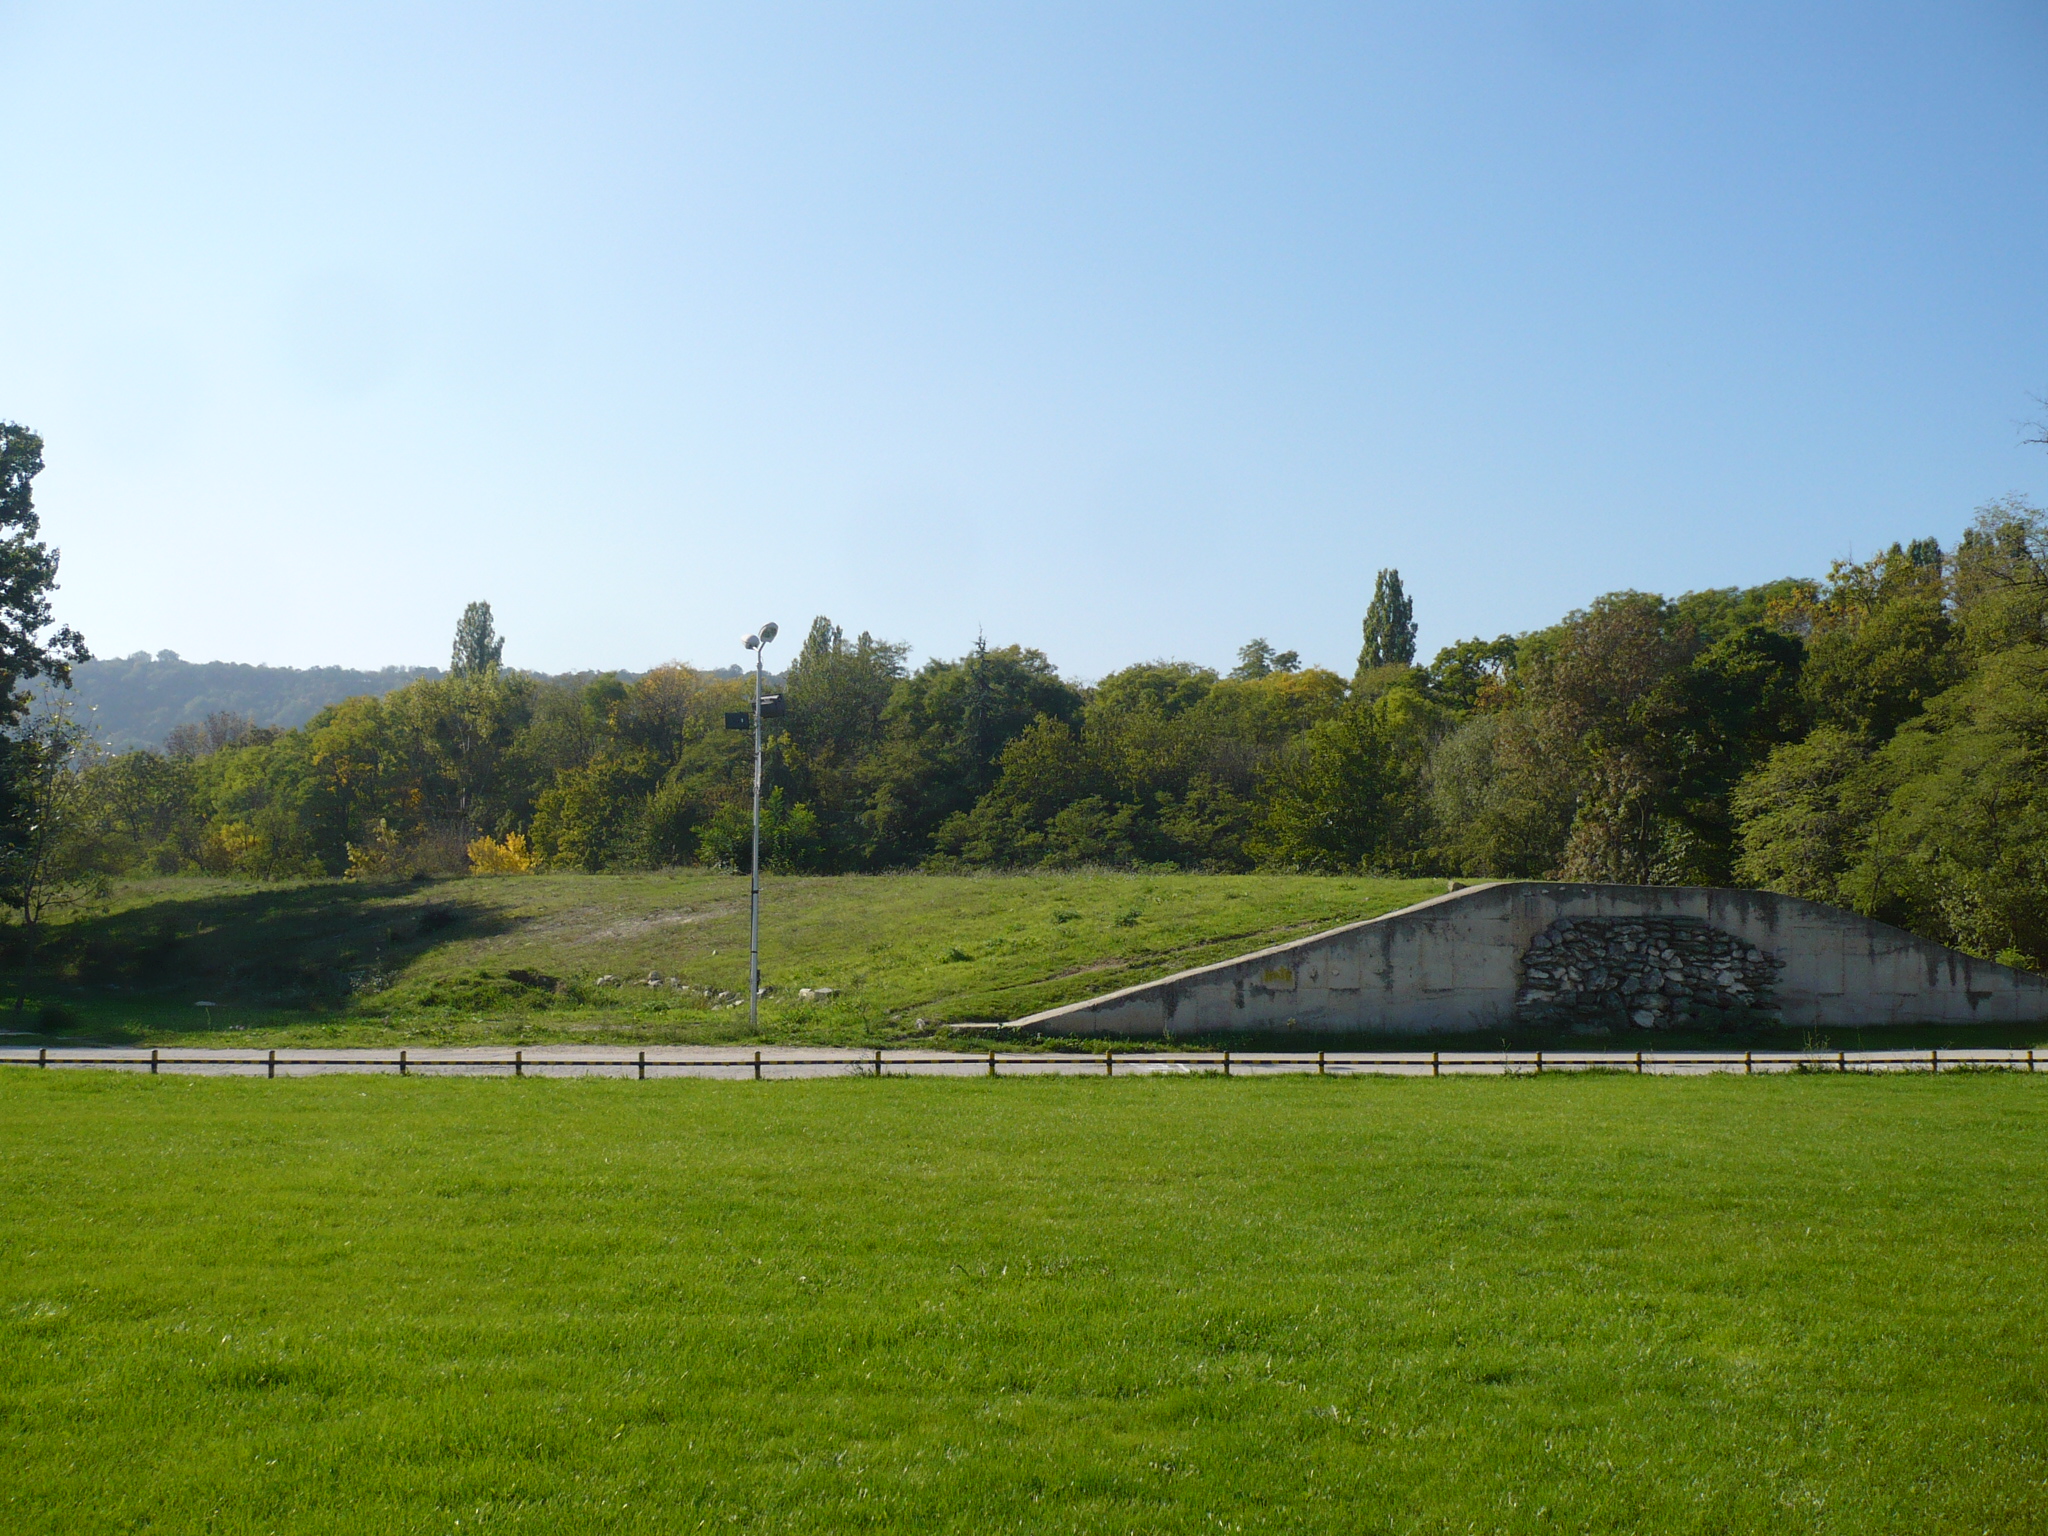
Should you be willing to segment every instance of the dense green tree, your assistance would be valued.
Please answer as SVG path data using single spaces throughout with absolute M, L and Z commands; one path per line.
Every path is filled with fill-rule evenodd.
M 1936 540 L 1915 540 L 1912 553 L 1897 544 L 1867 562 L 1836 561 L 1824 583 L 1778 583 L 1781 595 L 1772 602 L 1770 626 L 1804 638 L 1807 650 L 1801 681 L 1815 723 L 1860 733 L 1880 742 L 1960 677 L 1965 664 L 1951 617 L 1947 564 Z
M 19 686 L 38 675 L 60 685 L 68 681 L 70 665 L 90 659 L 82 638 L 67 626 L 53 628 L 52 597 L 57 585 L 59 553 L 40 540 L 40 520 L 33 503 L 33 482 L 43 467 L 43 441 L 38 435 L 14 423 L 0 422 L 0 725 L 18 717 L 23 707 Z
M 2010 497 L 1980 508 L 1972 526 L 1965 532 L 1956 552 L 1950 589 L 1966 655 L 1975 660 L 2013 646 L 2048 643 L 2048 515 L 2022 498 Z
M 1657 879 L 1669 829 L 1667 813 L 1674 768 L 1666 737 L 1673 711 L 1670 683 L 1696 650 L 1696 635 L 1671 602 L 1655 595 L 1629 591 L 1610 594 L 1568 617 L 1542 645 L 1530 648 L 1526 684 L 1542 749 L 1574 776 L 1577 804 L 1560 874 L 1574 880 L 1649 883 Z
M 100 852 L 105 868 L 171 875 L 197 868 L 205 824 L 195 802 L 193 760 L 145 750 L 101 754 L 81 769 L 81 785 L 99 826 Z
M 1356 670 L 1361 674 L 1386 666 L 1407 666 L 1413 664 L 1418 627 L 1414 618 L 1412 600 L 1406 595 L 1398 570 L 1382 569 L 1377 573 L 1374 593 L 1363 622 L 1363 643 Z
M 1758 623 L 1730 628 L 1716 615 L 1761 609 L 1738 595 L 1718 594 L 1710 605 L 1617 592 L 1553 628 L 1517 641 L 1469 642 L 1441 653 L 1421 686 L 1430 697 L 1462 719 L 1433 746 L 1427 776 L 1437 862 L 1460 873 L 1593 880 L 1723 882 L 1730 876 L 1737 848 L 1731 796 L 1741 778 L 1805 727 L 1799 681 L 1803 652 L 1798 638 Z M 1688 613 L 1706 613 L 1722 638 L 1705 647 Z
M 1430 696 L 1459 713 L 1509 704 L 1519 646 L 1515 637 L 1503 635 L 1492 641 L 1471 638 L 1440 650 L 1427 670 L 1424 685 Z
M 1234 680 L 1253 680 L 1263 678 L 1275 672 L 1289 672 L 1298 670 L 1300 664 L 1298 652 L 1292 651 L 1277 651 L 1263 638 L 1255 638 L 1239 649 L 1237 665 L 1229 675 Z
M 425 787 L 420 783 L 419 765 L 387 701 L 364 695 L 320 712 L 303 733 L 311 764 L 302 800 L 311 847 L 327 872 L 340 874 L 347 869 L 350 848 L 368 846 L 380 831 L 410 838 L 424 830 Z M 239 753 L 215 765 L 224 772 L 244 765 Z M 253 760 L 267 767 L 268 756 Z
M 81 756 L 90 752 L 90 734 L 61 705 L 38 709 L 9 725 L 14 796 L 21 813 L 18 835 L 0 844 L 0 885 L 21 929 L 23 972 L 33 961 L 44 922 L 56 912 L 96 892 L 104 882 L 104 859 L 96 845 L 104 834 L 102 822 L 91 814 L 88 780 L 79 770 Z M 23 999 L 17 989 L 16 1010 Z
M 1677 620 L 1690 627 L 1702 646 L 1711 646 L 1744 628 L 1759 626 L 1802 634 L 1807 626 L 1797 619 L 1788 625 L 1787 618 L 1803 613 L 1817 595 L 1818 584 L 1794 578 L 1784 578 L 1755 587 L 1706 589 L 1685 593 L 1674 602 Z
M 818 873 L 824 866 L 826 851 L 818 821 L 806 805 L 787 803 L 784 790 L 778 785 L 764 799 L 761 810 L 761 860 L 763 869 L 780 874 Z M 698 853 L 702 862 L 740 873 L 752 869 L 752 805 L 731 801 L 719 806 L 701 833 Z
M 1809 642 L 1803 687 L 1817 722 L 1883 741 L 1924 708 L 1927 701 L 1959 681 L 1967 668 L 1940 590 L 1931 589 L 1895 599 L 1817 632 Z
M 805 642 L 788 672 L 784 692 L 790 704 L 787 727 L 792 739 L 809 757 L 851 760 L 873 746 L 883 735 L 885 711 L 903 673 L 906 644 L 880 641 L 865 631 L 850 642 L 841 628 L 822 615 L 813 621 Z
M 866 860 L 885 866 L 916 862 L 928 854 L 933 833 L 953 815 L 967 811 L 999 778 L 1002 751 L 1041 716 L 1071 723 L 1079 718 L 1084 701 L 1080 690 L 1063 680 L 1042 652 L 1017 646 L 992 649 L 981 643 L 960 662 L 933 660 L 897 684 L 884 714 L 884 737 L 864 767 Z
M 560 772 L 555 783 L 540 796 L 532 826 L 532 846 L 546 863 L 594 872 L 639 865 L 648 837 L 647 815 L 661 787 L 661 765 L 644 749 L 602 753 L 586 766 Z M 673 841 L 673 828 L 663 829 Z
M 1864 772 L 1864 790 L 1883 796 L 1856 863 L 1844 878 L 1844 891 L 1858 908 L 1972 952 L 2039 969 L 2048 961 L 2048 647 L 2024 646 L 1997 653 L 1967 682 L 1938 697 L 1874 756 Z
M 1264 863 L 1313 871 L 1350 872 L 1388 867 L 1401 854 L 1400 835 L 1412 786 L 1387 717 L 1379 704 L 1353 703 L 1332 717 L 1318 723 L 1276 758 L 1266 774 L 1264 809 L 1253 847 Z
M 862 868 L 868 837 L 867 813 L 871 788 L 863 769 L 885 738 L 888 705 L 904 675 L 907 645 L 878 640 L 864 631 L 852 641 L 826 617 L 816 618 L 786 678 L 787 713 L 776 748 L 779 775 L 786 779 L 794 803 L 804 804 L 816 818 L 828 868 Z
M 60 554 L 39 539 L 40 521 L 33 502 L 33 482 L 43 467 L 43 439 L 15 423 L 0 421 L 0 898 L 24 914 L 34 909 L 39 871 L 54 857 L 44 830 L 38 827 L 36 806 L 53 795 L 66 799 L 70 784 L 52 784 L 47 751 L 48 721 L 60 718 L 45 710 L 45 725 L 23 724 L 31 695 L 24 685 L 39 677 L 55 688 L 68 684 L 71 665 L 90 659 L 82 638 L 67 626 L 53 627 L 52 595 L 56 589 Z
M 385 705 L 420 756 L 421 816 L 450 838 L 465 844 L 480 833 L 493 835 L 516 828 L 520 797 L 510 779 L 515 745 L 531 716 L 532 680 L 492 666 L 452 672 L 444 679 L 423 681 L 391 695 Z
M 1079 723 L 1043 719 L 1006 748 L 998 783 L 970 811 L 947 819 L 933 839 L 940 856 L 968 863 L 1001 865 L 1099 863 L 1207 869 L 1249 868 L 1258 778 L 1275 754 L 1309 728 L 1344 707 L 1343 680 L 1319 668 L 1220 680 L 1211 671 L 1181 663 L 1155 662 L 1124 669 L 1103 679 L 1091 693 Z
M 1430 755 L 1425 780 L 1432 825 L 1431 863 L 1445 873 L 1498 878 L 1555 878 L 1562 864 L 1577 808 L 1578 791 L 1570 755 L 1557 752 L 1540 727 L 1533 708 L 1522 706 L 1478 711 L 1449 729 Z
M 1669 759 L 1667 812 L 1672 823 L 1662 843 L 1666 877 L 1688 884 L 1727 885 L 1733 880 L 1738 850 L 1733 796 L 1737 786 L 1779 747 L 1804 735 L 1807 714 L 1800 684 L 1805 649 L 1796 637 L 1753 623 L 1726 635 L 1672 675 L 1668 687 L 1662 745 Z
M 1212 732 L 1206 725 L 1213 711 L 1209 703 L 1221 688 L 1262 694 L 1290 675 L 1270 671 L 1260 680 L 1219 683 L 1212 670 L 1183 663 L 1150 662 L 1112 673 L 1097 685 L 1085 708 L 1080 728 L 1101 781 L 1076 790 L 1076 796 L 1099 793 L 1120 801 L 1143 801 L 1159 790 L 1179 791 L 1200 771 L 1217 771 L 1210 754 Z
M 1113 774 L 1076 723 L 1042 715 L 1007 745 L 1001 757 L 999 781 L 968 810 L 954 813 L 933 835 L 937 852 L 973 865 L 1004 867 L 1072 862 L 1070 847 L 1058 846 L 1050 828 L 1063 811 L 1082 804 L 1105 806 L 1114 790 Z
M 335 835 L 339 822 L 330 799 L 333 788 L 316 759 L 315 734 L 311 728 L 221 751 L 195 763 L 195 792 L 206 814 L 206 832 L 201 844 L 200 863 L 208 872 L 282 878 L 344 873 L 347 867 L 348 843 Z M 402 792 L 382 802 L 401 815 L 408 804 Z
M 533 846 L 545 863 L 595 870 L 689 862 L 696 857 L 703 830 L 720 812 L 736 804 L 751 804 L 751 734 L 724 730 L 724 714 L 751 699 L 751 680 L 718 679 L 682 668 L 662 668 L 628 684 L 613 675 L 595 679 L 579 693 L 574 711 L 556 710 L 554 725 L 563 748 L 554 755 L 552 782 L 536 793 L 531 825 Z
M 1119 768 L 1136 740 L 1143 739 L 1163 750 L 1150 761 L 1163 764 L 1177 740 L 1178 720 L 1185 710 L 1161 702 L 1173 698 L 1172 680 L 1147 667 L 1141 680 L 1121 676 L 1111 690 L 1112 702 L 1105 707 L 1100 689 L 1082 720 L 1070 722 L 1043 715 L 1004 749 L 997 783 L 969 809 L 950 815 L 932 836 L 938 861 L 1000 867 L 1134 862 L 1142 856 L 1131 834 L 1139 811 L 1119 804 Z M 1113 848 L 1103 829 L 1113 820 L 1121 830 Z M 1168 684 L 1167 688 L 1144 688 L 1143 681 Z M 1104 728 L 1113 718 L 1120 729 Z
M 1732 809 L 1741 845 L 1734 876 L 1742 883 L 1815 901 L 1842 903 L 1844 878 L 1859 860 L 1877 796 L 1859 777 L 1872 752 L 1865 736 L 1824 725 L 1800 741 L 1779 746 L 1732 794 Z
M 1106 676 L 1096 685 L 1087 701 L 1088 712 L 1097 717 L 1178 719 L 1202 705 L 1217 687 L 1219 679 L 1213 670 L 1188 663 L 1156 661 L 1131 666 Z M 1262 678 L 1272 675 L 1270 667 Z
M 496 671 L 501 664 L 504 641 L 496 632 L 492 611 L 489 602 L 477 601 L 467 605 L 457 625 L 451 652 L 450 673 L 455 676 L 480 675 Z

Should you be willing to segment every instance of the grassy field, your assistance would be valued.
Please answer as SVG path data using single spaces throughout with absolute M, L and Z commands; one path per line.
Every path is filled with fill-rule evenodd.
M 0 1455 L 0 1525 L 10 1532 L 749 1531 L 2022 1532 L 2048 1530 L 2048 1083 L 2023 1077 L 1721 1079 L 837 1081 L 786 1083 L 337 1079 L 255 1082 L 14 1071 L 0 1078 Z
M 312 1044 L 603 1039 L 611 1043 L 713 1043 L 746 1038 L 747 889 L 745 880 L 705 870 L 640 875 L 479 878 L 380 888 L 333 881 L 278 885 L 187 879 L 126 883 L 109 907 L 57 930 L 14 1028 L 43 1031 L 42 1016 L 75 1036 L 123 1043 Z M 1003 1020 L 1407 905 L 1444 889 L 1442 881 L 1076 873 L 1025 876 L 769 878 L 764 882 L 764 1040 L 862 1044 L 914 1037 L 946 1022 Z M 841 995 L 826 1005 L 798 1001 L 801 987 L 834 987 Z

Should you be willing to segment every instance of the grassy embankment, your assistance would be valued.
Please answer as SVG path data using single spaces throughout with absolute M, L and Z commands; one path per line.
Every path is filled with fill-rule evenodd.
M 687 870 L 646 875 L 482 878 L 380 888 L 335 881 L 277 885 L 182 879 L 123 884 L 110 908 L 58 928 L 14 1029 L 39 1030 L 44 1004 L 71 1038 L 147 1044 L 281 1045 L 589 1040 L 620 1044 L 737 1041 L 745 1037 L 747 945 L 747 883 L 730 875 Z M 763 902 L 764 1040 L 870 1044 L 929 1036 L 936 1024 L 1007 1019 L 1404 906 L 1443 890 L 1443 881 L 1079 873 L 1024 876 L 768 878 Z M 838 988 L 830 1004 L 800 1003 L 801 987 Z
M 1730 1079 L 831 1081 L 770 1084 L 414 1079 L 206 1080 L 14 1071 L 0 1078 L 0 1407 L 0 1526 L 12 1532 L 897 1530 L 1930 1533 L 2047 1530 L 2048 1081 L 2016 1077 Z
M 1286 876 L 1072 874 L 771 878 L 766 884 L 763 953 L 768 996 L 758 1037 L 745 1027 L 746 883 L 730 875 L 690 871 L 642 875 L 562 875 L 456 880 L 378 888 L 331 881 L 268 885 L 191 878 L 124 883 L 108 908 L 56 927 L 32 973 L 10 959 L 7 980 L 24 1007 L 0 996 L 0 1028 L 16 1046 L 38 1042 L 282 1047 L 501 1044 L 932 1044 L 952 1022 L 1002 1021 L 1406 906 L 1443 890 L 1442 881 Z M 1318 1040 L 1334 1048 L 1477 1049 L 1562 1044 L 1583 1048 L 1853 1048 L 2048 1044 L 2038 1026 L 1839 1031 L 1825 1042 L 1797 1029 L 1758 1027 L 1733 1033 L 1700 1031 L 1592 1042 L 1534 1028 L 1470 1038 Z M 1299 1038 L 1175 1041 L 1181 1046 L 1299 1047 Z M 838 988 L 829 1003 L 800 1002 L 801 987 Z M 1047 1041 L 984 1042 L 1041 1049 Z

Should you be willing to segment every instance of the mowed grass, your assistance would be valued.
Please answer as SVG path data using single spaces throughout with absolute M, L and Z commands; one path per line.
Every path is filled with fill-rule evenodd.
M 12 1532 L 750 1531 L 2024 1532 L 2048 1529 L 2048 1079 L 2021 1076 L 1418 1080 L 840 1080 L 787 1083 L 331 1079 L 250 1081 L 14 1070 L 0 1079 L 0 1454 L 0 1527 Z
M 727 874 L 685 869 L 653 874 L 472 878 L 379 888 L 332 881 L 270 885 L 192 878 L 127 883 L 109 907 L 58 929 L 18 1028 L 35 1028 L 44 1002 L 55 1002 L 74 1034 L 122 1043 L 343 1045 L 406 1039 L 453 1043 L 607 1039 L 614 1043 L 717 1043 L 745 1039 L 748 929 L 747 881 Z M 1023 876 L 767 877 L 763 887 L 764 1040 L 882 1044 L 962 1021 L 1001 1021 L 1411 904 L 1444 890 L 1444 881 L 1294 876 L 1139 875 L 1085 872 Z M 830 1003 L 802 1003 L 798 991 L 825 986 L 839 993 Z

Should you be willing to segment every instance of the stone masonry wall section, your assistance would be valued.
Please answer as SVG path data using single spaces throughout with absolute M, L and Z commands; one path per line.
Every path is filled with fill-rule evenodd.
M 1532 938 L 1522 958 L 1522 985 L 1516 1000 L 1517 1017 L 1530 1022 L 1597 1028 L 1624 1025 L 1652 1029 L 1738 1018 L 1776 1019 L 1776 985 L 1783 962 L 1735 935 L 1688 917 L 1631 918 L 1563 918 Z
M 1471 887 L 1377 918 L 1035 1015 L 1015 1027 L 1036 1034 L 1141 1038 L 1240 1031 L 1410 1035 L 1481 1032 L 1522 1023 L 1555 1022 L 1597 1029 L 1657 1029 L 1725 1017 L 1774 1018 L 1792 1026 L 1855 1027 L 1935 1023 L 2048 1022 L 2048 978 L 1972 957 L 1842 910 L 1771 893 L 1695 888 L 1504 882 Z

